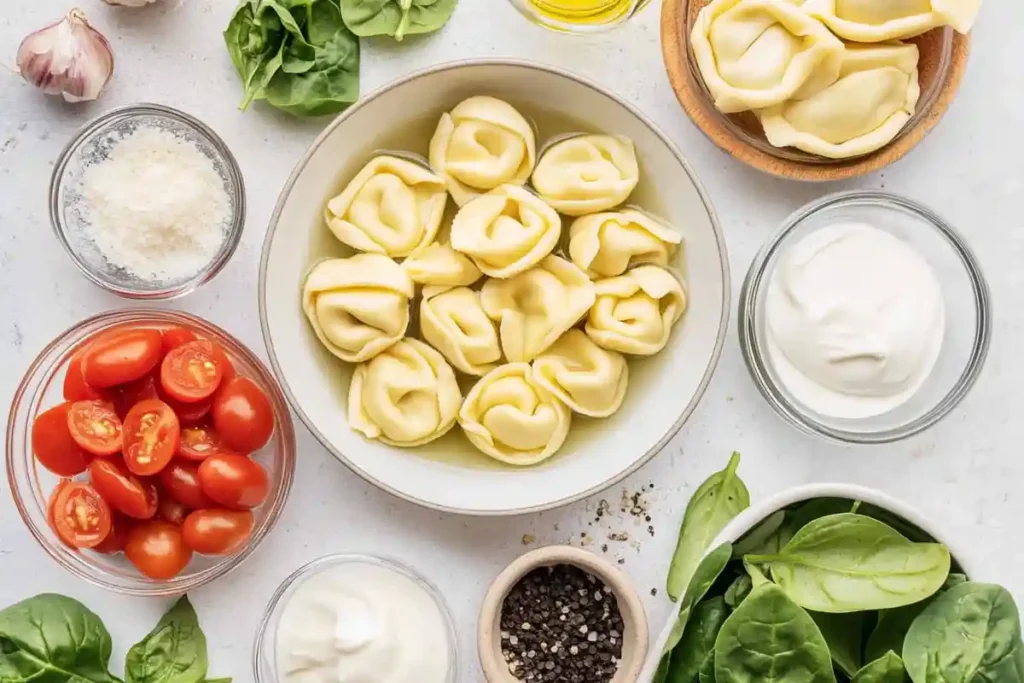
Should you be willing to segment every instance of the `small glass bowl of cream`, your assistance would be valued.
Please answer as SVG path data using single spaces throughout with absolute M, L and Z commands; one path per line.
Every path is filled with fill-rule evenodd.
M 862 444 L 889 443 L 919 433 L 942 419 L 962 400 L 977 380 L 988 352 L 992 323 L 989 290 L 976 258 L 955 229 L 928 208 L 906 198 L 878 191 L 855 191 L 828 196 L 803 207 L 789 217 L 755 257 L 741 289 L 738 314 L 740 346 L 749 371 L 761 394 L 782 417 L 805 432 L 838 442 Z
M 254 675 L 256 683 L 298 683 L 311 680 L 353 683 L 454 683 L 458 679 L 459 663 L 456 632 L 451 614 L 439 590 L 411 568 L 395 560 L 360 554 L 341 554 L 322 557 L 298 569 L 284 581 L 272 597 L 258 629 L 254 647 Z

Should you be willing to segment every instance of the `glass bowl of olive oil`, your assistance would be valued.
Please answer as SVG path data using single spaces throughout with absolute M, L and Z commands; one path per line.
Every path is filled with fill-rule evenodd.
M 550 29 L 566 33 L 583 34 L 609 30 L 622 24 L 648 4 L 649 0 L 511 0 L 512 4 L 525 16 L 533 22 Z

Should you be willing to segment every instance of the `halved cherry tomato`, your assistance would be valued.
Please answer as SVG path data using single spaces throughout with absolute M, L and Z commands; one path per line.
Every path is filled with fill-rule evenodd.
M 243 377 L 235 377 L 225 384 L 217 394 L 213 402 L 212 414 L 214 426 L 226 445 L 237 452 L 247 454 L 258 450 L 268 442 L 274 429 L 274 418 L 270 402 L 263 390 L 250 379 Z
M 109 506 L 92 486 L 79 482 L 61 482 L 54 494 L 52 516 L 54 529 L 63 542 L 75 548 L 94 548 L 105 539 L 111 528 L 111 512 Z
M 162 400 L 172 408 L 182 424 L 193 425 L 202 421 L 209 413 L 212 407 L 212 399 L 208 398 L 194 403 L 188 403 L 177 401 L 167 396 L 163 396 Z
M 122 423 L 111 403 L 103 401 L 79 401 L 71 404 L 67 417 L 68 428 L 73 440 L 85 450 L 96 455 L 105 456 L 120 452 L 122 447 Z
M 192 551 L 184 542 L 181 530 L 177 525 L 161 520 L 152 520 L 134 525 L 128 533 L 124 554 L 140 572 L 150 578 L 164 580 L 171 579 L 187 566 L 192 556 Z
M 254 518 L 251 510 L 240 511 L 220 509 L 205 509 L 194 511 L 187 516 L 182 526 L 182 534 L 185 544 L 197 552 L 208 555 L 223 555 L 233 553 L 242 547 L 250 538 L 254 524 Z
M 93 387 L 101 389 L 111 387 L 138 379 L 146 375 L 159 363 L 162 349 L 160 331 L 153 329 L 139 328 L 101 334 L 82 353 L 82 371 L 85 382 Z
M 159 518 L 177 526 L 181 526 L 189 512 L 189 510 L 183 503 L 166 496 L 161 498 L 158 509 L 158 514 Z
M 66 478 L 62 478 L 55 487 L 48 498 L 47 513 L 47 520 L 51 528 L 56 531 L 55 510 L 57 499 L 61 491 L 73 481 Z
M 33 422 L 31 439 L 33 451 L 38 461 L 48 470 L 63 477 L 70 477 L 85 471 L 91 456 L 84 451 L 72 437 L 68 424 L 68 419 L 71 403 L 62 403 L 38 415 Z
M 63 386 L 63 397 L 70 402 L 86 400 L 102 400 L 107 398 L 103 392 L 87 384 L 82 374 L 82 357 L 84 349 L 73 356 L 70 361 L 65 376 Z
M 183 458 L 196 461 L 201 461 L 212 455 L 228 452 L 221 439 L 211 426 L 204 426 L 182 427 L 178 454 Z
M 134 519 L 150 519 L 157 513 L 158 495 L 156 487 L 152 482 L 142 480 L 130 473 L 123 463 L 114 459 L 94 459 L 89 466 L 90 481 L 96 490 L 112 508 Z
M 197 339 L 195 333 L 185 327 L 175 326 L 163 330 L 162 335 L 162 349 L 165 354 L 178 347 Z
M 158 474 L 165 494 L 178 501 L 191 509 L 196 509 L 213 506 L 212 502 L 203 491 L 200 480 L 199 468 L 196 464 L 185 461 L 173 461 Z
M 269 477 L 262 466 L 245 456 L 231 453 L 226 453 L 211 456 L 202 462 L 198 469 L 198 479 L 203 491 L 208 497 L 226 507 L 234 509 L 246 509 L 258 506 L 265 500 L 269 490 Z
M 127 535 L 132 523 L 130 519 L 116 512 L 112 512 L 112 525 L 110 531 L 102 542 L 91 550 L 104 554 L 115 554 L 124 550 L 127 538 Z
M 224 370 L 219 360 L 215 343 L 206 340 L 197 340 L 183 345 L 169 352 L 162 362 L 160 376 L 162 388 L 170 397 L 183 402 L 191 402 L 200 401 L 209 397 L 216 391 L 221 382 Z
M 180 436 L 180 425 L 175 413 L 168 405 L 157 399 L 148 399 L 137 404 L 129 411 L 124 424 L 124 441 L 123 452 L 126 465 L 131 472 L 138 475 L 147 476 L 156 474 L 168 464 L 177 450 Z
M 139 379 L 119 386 L 116 390 L 116 397 L 114 401 L 116 411 L 123 420 L 132 407 L 143 400 L 161 398 L 158 392 L 158 381 L 153 372 Z

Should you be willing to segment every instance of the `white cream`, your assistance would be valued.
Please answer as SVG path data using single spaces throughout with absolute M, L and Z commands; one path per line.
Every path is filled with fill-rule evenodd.
M 930 265 L 911 246 L 886 231 L 861 223 L 838 223 L 813 232 L 783 252 L 770 280 L 766 305 L 769 356 L 783 385 L 797 400 L 818 413 L 838 418 L 865 418 L 888 412 L 908 400 L 924 383 L 939 357 L 945 329 L 945 307 L 940 284 Z
M 446 683 L 449 679 L 450 662 L 449 631 L 441 611 L 430 592 L 402 573 L 384 565 L 357 561 L 328 568 L 301 583 L 288 598 L 281 615 L 276 636 L 278 682 L 283 683 Z

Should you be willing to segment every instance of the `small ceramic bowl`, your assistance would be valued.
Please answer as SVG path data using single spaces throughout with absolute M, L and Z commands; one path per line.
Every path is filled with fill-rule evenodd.
M 228 262 L 239 243 L 245 222 L 246 202 L 243 178 L 235 158 L 221 138 L 210 128 L 194 117 L 166 106 L 154 104 L 137 104 L 117 108 L 107 112 L 82 127 L 63 150 L 53 170 L 50 187 L 50 219 L 58 240 L 81 272 L 96 285 L 125 298 L 145 300 L 164 300 L 183 296 L 212 279 Z M 211 162 L 222 182 L 229 201 L 228 217 L 222 227 L 224 231 L 220 247 L 209 262 L 195 273 L 176 279 L 157 281 L 145 280 L 111 263 L 91 239 L 83 206 L 82 187 L 83 177 L 88 168 L 108 158 L 118 140 L 142 127 L 150 127 L 170 132 L 180 139 L 194 144 Z
M 662 6 L 661 31 L 663 56 L 671 84 L 682 107 L 702 132 L 716 145 L 747 165 L 770 174 L 789 179 L 807 181 L 833 181 L 861 176 L 878 170 L 901 158 L 921 141 L 939 122 L 954 99 L 966 69 L 971 38 L 947 28 L 936 29 L 907 41 L 917 44 L 920 50 L 919 70 L 921 94 L 916 113 L 892 142 L 876 152 L 846 160 L 827 159 L 792 148 L 776 148 L 766 140 L 758 118 L 749 112 L 727 116 L 717 110 L 700 74 L 690 42 L 690 36 L 698 14 L 711 0 L 665 0 Z
M 738 308 L 740 345 L 748 369 L 760 393 L 782 417 L 805 432 L 834 441 L 859 444 L 889 443 L 914 435 L 937 423 L 959 404 L 976 382 L 986 359 L 990 343 L 992 316 L 988 287 L 975 256 L 956 230 L 931 210 L 911 200 L 883 192 L 857 191 L 828 196 L 804 207 L 788 218 L 754 258 L 743 285 Z M 823 415 L 796 398 L 784 385 L 768 351 L 766 312 L 766 295 L 776 266 L 786 249 L 812 232 L 838 222 L 865 223 L 884 230 L 910 245 L 932 268 L 939 279 L 946 310 L 946 323 L 941 352 L 927 380 L 910 399 L 888 412 L 868 418 L 844 419 Z
M 522 555 L 503 570 L 493 582 L 483 601 L 478 622 L 478 649 L 480 661 L 487 683 L 522 683 L 510 673 L 501 651 L 500 618 L 503 604 L 510 591 L 525 575 L 538 568 L 566 564 L 575 566 L 598 577 L 609 587 L 614 595 L 624 623 L 622 654 L 618 670 L 610 683 L 632 683 L 636 681 L 647 655 L 648 643 L 648 626 L 642 603 L 626 575 L 605 560 L 585 550 L 569 546 L 547 546 Z
M 622 25 L 648 4 L 650 0 L 592 0 L 581 10 L 579 0 L 511 0 L 512 5 L 532 22 L 549 29 L 564 33 L 584 35 L 607 31 Z M 561 21 L 549 15 L 553 13 L 578 18 L 578 21 Z M 538 6 L 548 9 L 548 13 L 541 11 Z

